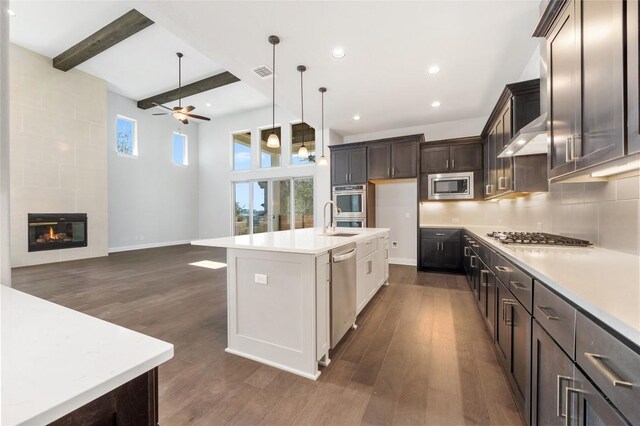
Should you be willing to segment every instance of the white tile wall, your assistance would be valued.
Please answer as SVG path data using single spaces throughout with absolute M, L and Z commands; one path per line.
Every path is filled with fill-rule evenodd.
M 540 230 L 553 233 L 587 239 L 604 248 L 640 255 L 640 176 L 608 182 L 569 184 L 552 184 L 549 193 L 533 194 L 527 197 L 489 202 L 422 203 L 420 219 L 422 224 L 467 224 L 505 226 L 519 230 L 528 231 Z
M 10 150 L 11 178 L 11 247 L 12 267 L 107 255 L 108 226 L 107 215 L 107 86 L 105 81 L 77 70 L 63 72 L 53 69 L 50 59 L 12 44 L 10 49 L 11 101 L 11 131 Z M 88 213 L 89 247 L 33 253 L 27 252 L 27 213 Z

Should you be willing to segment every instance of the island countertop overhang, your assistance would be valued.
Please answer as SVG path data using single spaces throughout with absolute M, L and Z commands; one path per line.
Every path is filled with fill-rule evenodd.
M 269 232 L 257 234 L 197 240 L 192 241 L 192 245 L 235 249 L 258 250 L 276 252 L 285 252 L 303 254 L 318 255 L 346 244 L 359 241 L 391 231 L 387 228 L 346 229 L 335 232 L 354 234 L 348 237 L 325 234 L 323 228 L 309 228 L 288 231 Z

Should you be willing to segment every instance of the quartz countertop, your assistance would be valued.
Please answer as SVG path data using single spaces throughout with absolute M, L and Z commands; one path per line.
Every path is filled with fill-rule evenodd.
M 5 286 L 0 285 L 1 333 L 1 384 L 2 390 L 1 425 L 29 425 L 50 423 L 163 363 L 173 357 L 173 345 L 145 335 L 75 311 Z
M 193 245 L 241 249 L 259 250 L 279 252 L 286 252 L 317 255 L 349 243 L 359 241 L 382 233 L 389 232 L 389 228 L 338 228 L 337 233 L 348 233 L 353 235 L 347 237 L 325 234 L 323 228 L 308 228 L 286 231 L 270 232 L 248 235 L 197 240 L 192 242 Z
M 486 235 L 492 231 L 515 231 L 506 227 L 463 225 L 458 224 L 446 225 L 433 225 L 423 224 L 420 228 L 435 227 L 465 229 L 487 245 L 540 281 L 547 285 L 640 347 L 640 256 L 609 250 L 599 247 L 565 247 L 518 245 L 506 245 Z

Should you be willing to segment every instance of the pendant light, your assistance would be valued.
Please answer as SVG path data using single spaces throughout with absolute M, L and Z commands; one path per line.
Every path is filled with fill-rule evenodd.
M 321 93 L 321 97 L 322 101 L 321 106 L 321 123 L 322 145 L 322 153 L 318 163 L 319 166 L 328 166 L 328 161 L 324 154 L 324 145 L 325 147 L 324 136 L 325 132 L 324 125 L 324 93 L 328 90 L 324 87 L 320 87 L 319 90 Z
M 302 137 L 302 144 L 297 153 L 298 157 L 302 159 L 308 159 L 309 155 L 308 149 L 305 145 L 305 131 L 304 124 L 305 126 L 304 115 L 304 105 L 303 82 L 303 74 L 306 70 L 306 66 L 302 65 L 298 65 L 297 69 L 300 73 L 301 93 L 301 118 L 302 122 L 301 124 L 302 134 L 301 139 Z
M 269 43 L 273 45 L 272 62 L 272 124 L 272 130 L 267 140 L 267 146 L 271 148 L 276 148 L 280 147 L 280 142 L 279 138 L 275 132 L 275 80 L 276 76 L 275 59 L 275 55 L 276 45 L 279 44 L 280 40 L 278 36 L 272 35 L 268 38 Z

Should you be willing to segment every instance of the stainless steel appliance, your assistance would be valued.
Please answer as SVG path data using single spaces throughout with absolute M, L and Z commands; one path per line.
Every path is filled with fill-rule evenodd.
M 367 195 L 367 189 L 366 185 L 348 185 L 346 186 L 337 186 L 333 187 L 333 200 L 338 210 L 338 213 L 335 219 L 346 218 L 361 218 L 366 217 Z
M 545 245 L 584 247 L 592 246 L 592 243 L 586 240 L 539 232 L 507 232 L 497 231 L 486 234 L 488 236 L 494 238 L 505 244 Z
M 353 218 L 355 219 L 337 219 L 335 223 L 337 228 L 362 228 L 366 227 L 366 218 L 357 219 Z
M 331 348 L 335 348 L 336 346 L 350 328 L 355 326 L 357 301 L 356 300 L 356 246 L 354 242 L 335 249 L 330 252 L 331 260 L 331 340 Z
M 462 200 L 474 198 L 474 172 L 467 172 L 463 173 L 454 173 L 428 174 L 428 200 Z

